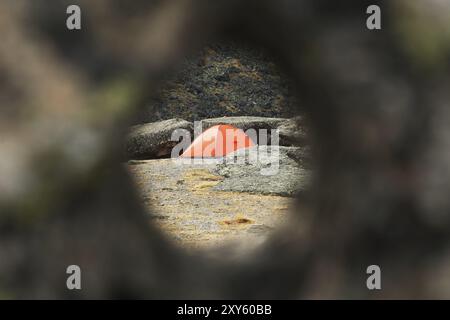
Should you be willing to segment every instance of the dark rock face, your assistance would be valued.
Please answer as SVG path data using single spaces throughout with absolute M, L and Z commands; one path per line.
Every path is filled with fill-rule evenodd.
M 145 159 L 160 158 L 170 156 L 172 149 L 179 141 L 172 141 L 172 134 L 175 130 L 180 129 L 187 130 L 192 133 L 193 131 L 193 123 L 180 119 L 171 119 L 168 120 L 140 125 L 136 125 L 131 128 L 125 143 L 126 155 L 129 159 Z
M 290 84 L 276 66 L 273 60 L 260 50 L 231 43 L 223 43 L 210 45 L 186 61 L 179 67 L 180 71 L 174 76 L 167 80 L 158 97 L 149 102 L 142 113 L 135 121 L 143 122 L 166 119 L 176 116 L 192 121 L 223 116 L 239 116 L 288 117 L 294 114 L 296 102 L 291 91 Z

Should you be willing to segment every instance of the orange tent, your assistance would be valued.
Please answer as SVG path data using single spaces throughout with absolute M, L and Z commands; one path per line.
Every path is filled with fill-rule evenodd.
M 242 148 L 247 148 L 255 145 L 249 136 L 245 134 L 242 130 L 229 125 L 216 125 L 206 130 L 194 140 L 181 156 L 187 158 L 198 158 L 217 157 L 221 157 L 229 153 Z

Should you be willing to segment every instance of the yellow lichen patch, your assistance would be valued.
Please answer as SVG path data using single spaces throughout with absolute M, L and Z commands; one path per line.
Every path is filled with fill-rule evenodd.
M 248 224 L 252 224 L 253 222 L 252 220 L 247 218 L 242 215 L 237 215 L 235 218 L 231 219 L 224 220 L 220 222 L 220 224 L 225 225 L 239 225 Z
M 277 206 L 273 208 L 273 210 L 284 211 L 290 210 L 288 209 L 290 208 L 286 205 L 284 206 Z
M 206 181 L 216 181 L 224 179 L 220 176 L 212 174 L 209 170 L 205 169 L 192 169 L 187 171 L 184 175 L 184 177 L 186 180 L 190 179 L 194 179 Z
M 213 187 L 219 183 L 219 181 L 204 181 L 199 183 L 194 186 L 193 185 L 193 190 L 201 190 L 208 189 L 212 187 Z
M 184 181 L 191 191 L 200 192 L 208 190 L 218 184 L 223 178 L 223 177 L 216 175 L 212 174 L 211 172 L 206 169 L 193 169 L 186 172 L 183 177 Z

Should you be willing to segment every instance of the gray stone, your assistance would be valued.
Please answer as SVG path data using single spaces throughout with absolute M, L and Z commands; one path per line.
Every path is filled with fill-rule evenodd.
M 201 121 L 202 129 L 205 130 L 210 127 L 221 124 L 226 124 L 245 130 L 252 128 L 257 130 L 262 129 L 275 129 L 284 122 L 289 119 L 281 118 L 255 117 L 250 116 L 238 116 L 234 117 L 223 117 L 217 118 L 205 119 Z
M 171 141 L 172 132 L 177 129 L 184 129 L 193 132 L 193 123 L 180 119 L 175 118 L 167 120 L 135 126 L 131 127 L 125 143 L 126 154 L 129 159 L 148 159 L 165 157 L 170 155 L 172 148 L 179 142 L 175 141 Z
M 277 127 L 280 141 L 280 145 L 287 146 L 291 146 L 305 145 L 306 137 L 306 133 L 305 126 L 303 122 L 301 117 L 298 116 L 284 121 Z
M 215 125 L 224 124 L 231 125 L 245 131 L 251 129 L 259 130 L 264 129 L 268 130 L 268 137 L 267 141 L 260 141 L 258 137 L 257 143 L 261 145 L 264 144 L 272 144 L 270 133 L 270 130 L 274 130 L 278 129 L 279 135 L 279 140 L 278 144 L 282 146 L 291 146 L 304 145 L 306 132 L 302 125 L 301 117 L 296 117 L 291 119 L 281 118 L 255 117 L 251 116 L 237 116 L 235 117 L 224 117 L 201 120 L 201 125 L 203 131 Z
M 255 147 L 244 149 L 240 149 L 224 158 L 224 163 L 217 165 L 215 172 L 225 178 L 213 189 L 224 191 L 247 192 L 251 193 L 268 194 L 286 196 L 292 196 L 306 188 L 309 178 L 309 171 L 301 166 L 294 156 L 298 151 L 296 147 L 272 146 L 255 146 Z M 276 158 L 276 152 L 278 152 L 278 158 Z

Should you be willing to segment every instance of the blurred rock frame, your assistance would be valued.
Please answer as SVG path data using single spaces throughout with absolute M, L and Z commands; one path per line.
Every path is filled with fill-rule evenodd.
M 447 127 L 450 119 L 448 13 L 437 9 L 441 2 L 434 0 L 435 8 L 422 4 L 421 10 L 405 1 L 383 6 L 383 30 L 371 32 L 365 28 L 365 7 L 378 1 L 349 0 L 340 2 L 302 0 L 262 1 L 135 1 L 131 7 L 123 1 L 62 1 L 56 5 L 43 1 L 4 1 L 0 6 L 0 24 L 5 35 L 0 50 L 0 67 L 4 73 L 2 93 L 8 103 L 1 117 L 3 179 L 0 200 L 0 296 L 10 298 L 397 298 L 449 297 L 450 285 L 445 276 L 450 268 L 449 235 L 450 155 L 445 151 L 450 140 Z M 218 37 L 244 39 L 269 50 L 296 84 L 302 107 L 311 119 L 318 170 L 316 182 L 308 194 L 301 195 L 289 228 L 279 232 L 263 247 L 245 257 L 234 257 L 228 253 L 188 254 L 174 247 L 156 228 L 149 226 L 129 178 L 120 166 L 120 143 L 128 120 L 151 93 L 145 88 L 156 87 L 177 61 L 208 40 Z M 33 23 L 42 24 L 42 30 L 59 23 L 65 28 L 65 9 L 68 4 L 79 4 L 84 15 L 81 34 L 56 33 L 42 38 Z M 384 289 L 370 292 L 366 287 L 366 267 L 372 264 L 381 265 Z M 82 291 L 66 289 L 66 266 L 78 264 L 83 271 Z M 93 64 L 74 70 L 72 51 L 82 48 L 97 57 Z M 59 47 L 51 41 L 65 37 L 73 40 Z M 131 85 L 121 86 L 119 80 L 127 76 Z M 115 76 L 117 80 L 106 84 L 101 80 Z M 103 73 L 113 64 L 113 74 Z

